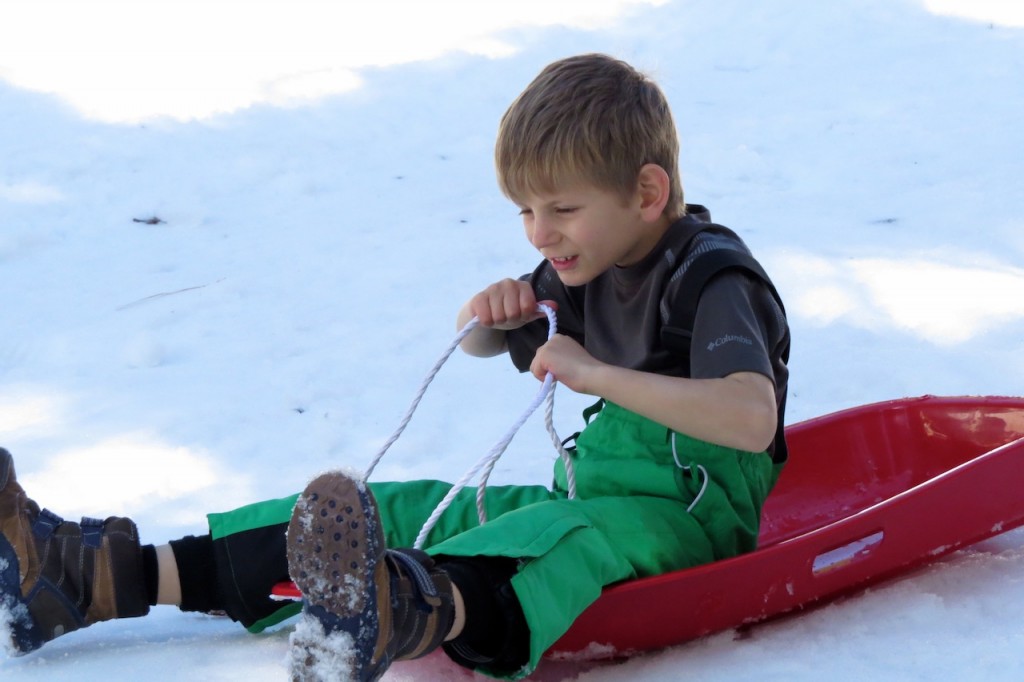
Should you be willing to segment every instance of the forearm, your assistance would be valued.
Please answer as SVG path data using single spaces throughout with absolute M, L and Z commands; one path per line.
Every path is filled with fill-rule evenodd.
M 774 437 L 777 425 L 777 416 L 773 384 L 767 377 L 756 373 L 740 372 L 721 379 L 689 379 L 659 375 L 607 365 L 594 367 L 586 392 L 597 395 L 681 433 L 716 444 L 757 453 L 767 448 Z

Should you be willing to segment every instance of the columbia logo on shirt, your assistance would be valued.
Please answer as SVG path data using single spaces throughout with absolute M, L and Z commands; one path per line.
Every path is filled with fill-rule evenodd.
M 739 335 L 725 335 L 709 343 L 707 347 L 707 351 L 713 351 L 718 348 L 727 344 L 735 342 L 741 343 L 747 345 L 753 345 L 753 341 L 747 337 Z

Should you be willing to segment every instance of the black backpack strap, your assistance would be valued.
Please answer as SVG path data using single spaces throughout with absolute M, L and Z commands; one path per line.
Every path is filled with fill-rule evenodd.
M 685 354 L 689 354 L 697 308 L 703 288 L 717 275 L 726 270 L 733 269 L 743 270 L 755 276 L 766 284 L 781 310 L 785 313 L 783 303 L 774 285 L 760 264 L 747 253 L 728 248 L 716 248 L 696 257 L 683 271 L 682 280 L 676 287 L 678 294 L 661 330 L 662 342 L 669 348 Z
M 668 348 L 689 357 L 697 308 L 703 288 L 717 275 L 727 270 L 736 269 L 747 272 L 764 282 L 784 314 L 785 310 L 782 300 L 770 278 L 759 263 L 747 253 L 729 248 L 716 248 L 699 255 L 686 266 L 681 275 L 682 280 L 677 287 L 678 296 L 675 300 L 661 331 L 662 342 Z M 778 422 L 774 443 L 773 460 L 776 464 L 784 462 L 789 457 L 784 435 L 785 395 L 778 410 Z M 788 363 L 789 349 L 785 348 L 782 359 Z

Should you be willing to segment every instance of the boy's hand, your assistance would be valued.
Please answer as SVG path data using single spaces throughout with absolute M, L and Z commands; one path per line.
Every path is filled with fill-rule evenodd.
M 537 301 L 534 293 L 528 282 L 511 279 L 504 279 L 488 287 L 470 299 L 467 305 L 471 317 L 476 315 L 481 326 L 499 330 L 510 330 L 519 328 L 532 321 L 546 316 L 537 307 Z M 553 302 L 546 302 L 553 306 Z
M 511 279 L 505 279 L 491 285 L 471 298 L 461 309 L 457 318 L 457 326 L 460 330 L 474 317 L 478 318 L 479 324 L 461 343 L 462 349 L 472 355 L 483 357 L 496 355 L 506 350 L 505 332 L 521 327 L 530 322 L 545 317 L 544 312 L 538 309 L 536 297 L 528 282 Z M 558 308 L 553 301 L 543 301 L 550 307 Z
M 549 371 L 560 383 L 574 391 L 580 393 L 593 393 L 589 380 L 593 375 L 594 371 L 606 365 L 593 357 L 575 340 L 565 335 L 557 334 L 539 348 L 531 365 L 531 373 L 541 381 Z

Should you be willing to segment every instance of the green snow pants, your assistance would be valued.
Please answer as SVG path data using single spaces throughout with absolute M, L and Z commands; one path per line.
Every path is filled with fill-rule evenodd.
M 576 500 L 567 499 L 565 474 L 561 461 L 556 462 L 553 490 L 540 486 L 492 486 L 485 493 L 489 521 L 481 527 L 476 516 L 475 489 L 464 489 L 429 534 L 425 547 L 431 555 L 455 557 L 489 556 L 516 558 L 520 567 L 511 580 L 530 630 L 530 662 L 513 676 L 523 677 L 534 669 L 545 651 L 563 635 L 578 615 L 613 583 L 706 563 L 755 549 L 762 505 L 779 473 L 768 454 L 743 452 L 691 439 L 608 402 L 577 438 L 572 452 L 577 486 Z M 437 480 L 370 484 L 380 511 L 388 547 L 410 547 L 426 519 L 451 487 Z M 232 556 L 233 538 L 254 531 L 274 534 L 280 547 L 264 551 L 283 553 L 283 525 L 288 523 L 295 495 L 209 516 L 214 542 L 220 546 L 219 571 L 226 561 L 233 572 L 250 557 Z M 256 632 L 297 612 L 297 605 L 289 605 L 247 626 Z M 489 671 L 498 676 L 510 671 Z

